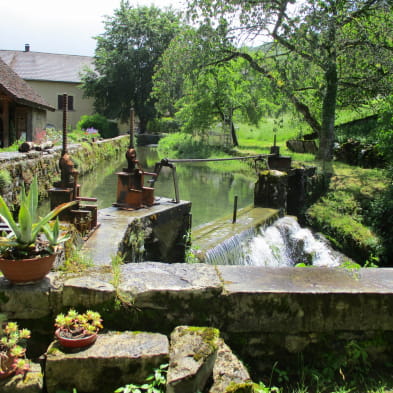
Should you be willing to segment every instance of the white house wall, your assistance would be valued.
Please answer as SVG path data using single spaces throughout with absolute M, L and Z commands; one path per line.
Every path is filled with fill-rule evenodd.
M 83 98 L 83 91 L 79 84 L 73 83 L 54 82 L 46 81 L 35 81 L 27 80 L 26 82 L 45 99 L 45 100 L 56 108 L 55 112 L 47 111 L 47 125 L 53 126 L 57 129 L 62 129 L 63 125 L 63 115 L 62 110 L 57 109 L 58 95 L 66 94 L 74 97 L 74 110 L 68 111 L 67 118 L 67 128 L 75 129 L 78 122 L 82 115 L 93 115 L 93 98 Z

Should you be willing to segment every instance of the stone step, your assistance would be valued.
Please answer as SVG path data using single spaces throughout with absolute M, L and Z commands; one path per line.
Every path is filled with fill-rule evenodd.
M 99 334 L 95 344 L 85 349 L 77 350 L 73 349 L 69 350 L 63 349 L 57 342 L 53 342 L 48 349 L 46 356 L 45 374 L 47 393 L 55 393 L 61 390 L 70 391 L 74 388 L 79 392 L 90 393 L 111 393 L 116 389 L 124 385 L 132 383 L 138 384 L 143 383 L 147 376 L 151 374 L 152 370 L 162 364 L 168 362 L 169 343 L 166 336 L 158 333 L 136 332 L 111 332 L 104 334 Z

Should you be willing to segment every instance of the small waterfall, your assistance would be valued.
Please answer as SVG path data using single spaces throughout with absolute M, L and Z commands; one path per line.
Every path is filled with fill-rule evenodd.
M 245 263 L 241 262 L 244 260 L 244 248 L 250 240 L 252 238 L 257 234 L 254 228 L 235 235 L 222 243 L 215 247 L 211 249 L 206 253 L 205 260 L 207 263 L 215 265 L 240 265 Z
M 206 258 L 207 262 L 213 264 L 224 264 L 247 265 L 275 267 L 293 266 L 297 264 L 334 267 L 339 265 L 340 259 L 335 252 L 331 250 L 326 241 L 316 238 L 309 229 L 302 228 L 294 218 L 287 216 L 277 220 L 274 224 L 266 228 L 262 228 L 257 232 L 251 231 L 235 236 L 207 253 Z

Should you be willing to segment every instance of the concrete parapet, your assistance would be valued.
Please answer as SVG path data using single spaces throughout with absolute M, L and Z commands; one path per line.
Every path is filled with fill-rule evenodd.
M 89 254 L 95 265 L 110 265 L 113 257 L 119 254 L 128 262 L 136 262 L 144 258 L 150 260 L 164 260 L 168 262 L 184 262 L 187 234 L 190 229 L 190 218 L 191 202 L 185 201 L 174 203 L 169 198 L 159 198 L 156 203 L 152 206 L 135 210 L 124 210 L 113 207 L 99 210 L 98 219 L 100 226 L 85 243 L 84 248 Z
M 101 312 L 105 327 L 112 330 L 154 330 L 168 335 L 177 325 L 209 326 L 218 328 L 230 347 L 251 364 L 262 362 L 267 363 L 271 357 L 292 355 L 324 343 L 337 343 L 342 341 L 383 335 L 386 340 L 384 347 L 374 353 L 382 359 L 382 352 L 391 351 L 392 346 L 385 344 L 393 341 L 393 269 L 361 269 L 349 270 L 341 268 L 270 268 L 250 266 L 216 266 L 201 264 L 170 264 L 155 262 L 125 264 L 121 266 L 117 284 L 113 284 L 113 272 L 107 267 L 97 268 L 78 277 L 69 277 L 51 273 L 46 281 L 40 284 L 21 286 L 11 286 L 5 278 L 0 278 L 0 312 L 7 312 L 12 320 L 20 320 L 23 327 L 26 320 L 39 320 L 41 329 L 48 332 L 53 331 L 53 318 L 60 309 L 69 307 L 90 308 Z

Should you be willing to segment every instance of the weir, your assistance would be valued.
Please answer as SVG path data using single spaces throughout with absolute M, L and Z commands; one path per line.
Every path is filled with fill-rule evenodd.
M 193 252 L 201 262 L 217 265 L 244 265 L 274 267 L 292 267 L 296 265 L 306 266 L 310 265 L 328 267 L 335 267 L 344 261 L 344 256 L 331 248 L 326 240 L 320 235 L 315 237 L 310 230 L 299 225 L 296 218 L 290 216 L 278 217 L 277 212 L 265 221 L 255 220 L 249 217 L 252 213 L 263 215 L 274 209 L 249 208 L 242 211 L 243 221 L 249 220 L 247 226 L 229 224 L 229 220 L 217 220 L 193 232 L 193 236 L 198 242 L 193 242 L 194 248 Z
M 279 210 L 267 208 L 249 206 L 238 211 L 235 224 L 231 216 L 227 216 L 199 227 L 192 232 L 192 246 L 193 252 L 200 262 L 204 262 L 212 264 L 217 264 L 221 257 L 225 254 L 226 264 L 238 264 L 239 250 L 238 245 L 242 243 L 253 235 L 258 228 L 267 226 L 279 217 Z

